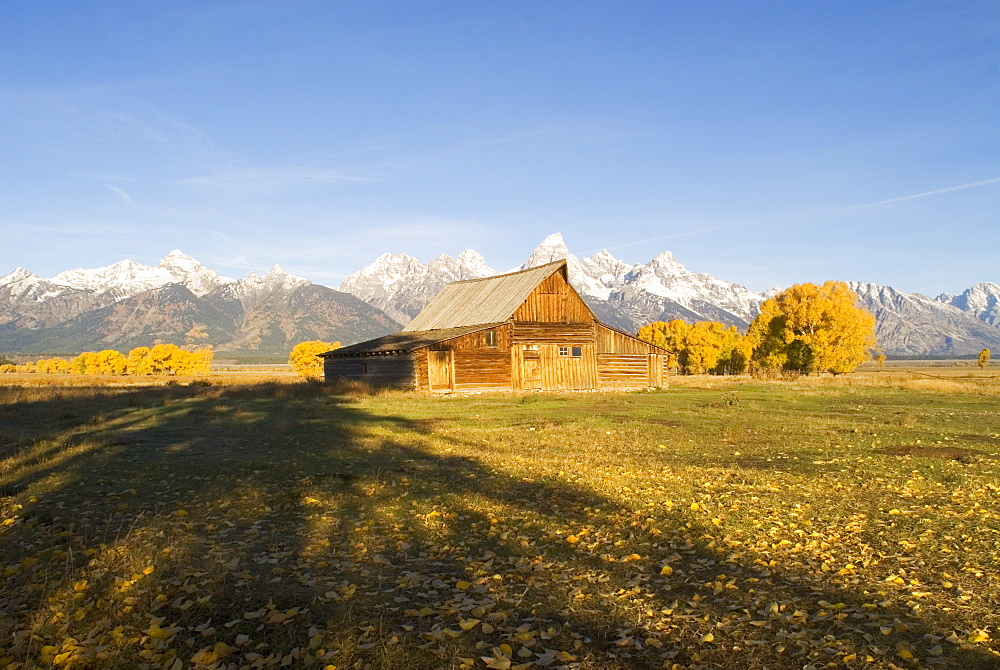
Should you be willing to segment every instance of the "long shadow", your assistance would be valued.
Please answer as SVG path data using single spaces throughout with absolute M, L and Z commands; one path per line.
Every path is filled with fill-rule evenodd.
M 988 651 L 953 645 L 936 658 L 937 640 L 948 634 L 901 599 L 824 584 L 808 573 L 781 572 L 765 557 L 730 547 L 687 510 L 639 509 L 577 483 L 551 477 L 518 477 L 472 456 L 447 454 L 449 447 L 469 452 L 475 445 L 438 420 L 390 414 L 375 404 L 332 395 L 321 387 L 247 389 L 155 389 L 115 392 L 90 400 L 43 399 L 2 408 L 11 425 L 44 442 L 26 447 L 27 438 L 5 428 L 0 493 L 24 506 L 13 524 L 0 528 L 0 559 L 8 565 L 0 605 L 0 655 L 27 665 L 62 661 L 99 667 L 292 666 L 333 663 L 340 667 L 510 667 L 660 668 L 664 666 L 814 668 L 831 661 L 907 664 L 907 655 L 941 660 L 944 667 L 997 668 Z M 596 511 L 617 525 L 589 531 Z M 51 429 L 38 429 L 41 417 L 54 417 Z

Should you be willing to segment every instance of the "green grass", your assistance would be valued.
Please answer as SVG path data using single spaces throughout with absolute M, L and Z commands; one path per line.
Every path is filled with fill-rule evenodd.
M 715 389 L 679 388 L 649 393 L 432 397 L 403 394 L 343 395 L 313 384 L 150 388 L 0 388 L 0 668 L 59 667 L 616 668 L 999 667 L 1000 461 L 1000 425 L 995 396 L 831 385 L 747 383 Z M 958 460 L 887 455 L 879 450 L 912 446 L 980 451 Z

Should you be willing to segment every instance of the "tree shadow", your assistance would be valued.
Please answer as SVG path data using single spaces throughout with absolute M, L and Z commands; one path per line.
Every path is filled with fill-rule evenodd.
M 14 663 L 75 663 L 82 666 L 265 667 L 335 664 L 339 667 L 516 667 L 660 668 L 665 667 L 818 667 L 831 661 L 906 665 L 908 654 L 949 667 L 996 668 L 995 656 L 973 646 L 938 642 L 950 632 L 897 594 L 869 592 L 811 572 L 779 569 L 770 557 L 746 551 L 683 507 L 642 507 L 557 476 L 532 476 L 490 465 L 474 453 L 486 448 L 442 418 L 399 414 L 402 398 L 382 402 L 332 395 L 320 386 L 228 389 L 152 389 L 61 395 L 6 407 L 0 486 L 15 523 L 0 528 L 0 558 L 7 568 L 0 600 L 0 652 Z

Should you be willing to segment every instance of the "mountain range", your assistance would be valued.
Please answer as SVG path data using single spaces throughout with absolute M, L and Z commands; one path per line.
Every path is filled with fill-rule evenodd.
M 426 264 L 406 254 L 384 254 L 349 277 L 335 290 L 286 273 L 276 266 L 263 276 L 252 274 L 240 280 L 223 277 L 179 251 L 172 251 L 153 267 L 126 260 L 104 268 L 68 270 L 45 280 L 20 267 L 0 279 L 0 352 L 67 353 L 96 348 L 125 349 L 159 340 L 181 344 L 190 330 L 200 325 L 209 336 L 202 343 L 213 345 L 219 353 L 284 355 L 299 340 L 319 339 L 349 344 L 396 331 L 411 320 L 449 282 L 498 274 L 477 251 L 468 250 L 453 258 L 443 254 Z M 689 271 L 668 251 L 645 263 L 629 264 L 604 250 L 584 259 L 571 254 L 561 234 L 547 236 L 516 271 L 566 258 L 571 282 L 603 322 L 629 332 L 655 320 L 718 321 L 745 329 L 767 296 L 708 274 Z M 985 348 L 1000 350 L 1000 284 L 978 283 L 959 295 L 943 294 L 935 298 L 869 283 L 849 282 L 861 305 L 876 315 L 878 344 L 886 354 L 896 356 L 969 356 Z
M 20 267 L 0 279 L 0 351 L 26 353 L 65 353 L 108 348 L 122 350 L 159 341 L 183 344 L 190 330 L 200 325 L 208 336 L 197 343 L 213 345 L 218 352 L 270 355 L 286 353 L 299 341 L 317 339 L 347 343 L 376 337 L 397 330 L 400 325 L 385 313 L 355 297 L 286 273 L 277 265 L 261 277 L 252 273 L 240 281 L 223 277 L 176 249 L 153 267 L 126 260 L 107 267 L 66 271 L 46 280 Z

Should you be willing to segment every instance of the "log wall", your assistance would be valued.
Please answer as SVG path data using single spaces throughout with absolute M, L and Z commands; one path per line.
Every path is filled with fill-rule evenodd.
M 507 351 L 502 352 L 488 351 L 453 351 L 453 364 L 454 384 L 455 390 L 481 389 L 485 388 L 498 389 L 511 389 L 511 354 Z
M 564 324 L 548 323 L 536 323 L 515 322 L 512 326 L 511 340 L 513 344 L 594 344 L 594 323 L 568 323 Z
M 663 354 L 663 350 L 653 345 L 599 323 L 595 327 L 595 338 L 598 350 L 602 353 L 635 354 Z
M 326 358 L 324 365 L 325 379 L 329 381 L 339 378 L 358 381 L 377 386 L 411 389 L 416 388 L 415 359 L 414 354 L 397 354 L 381 356 L 365 356 L 334 358 Z
M 597 365 L 598 377 L 601 387 L 622 388 L 633 388 L 649 386 L 650 371 L 649 358 L 647 354 L 602 354 L 597 354 Z

